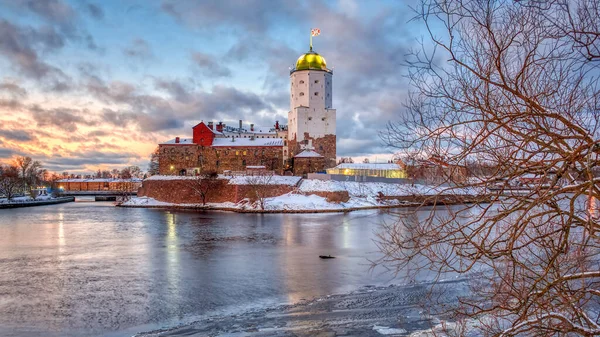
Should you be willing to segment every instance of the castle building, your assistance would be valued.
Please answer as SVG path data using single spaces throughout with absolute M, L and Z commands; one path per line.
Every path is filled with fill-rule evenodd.
M 336 110 L 332 108 L 332 83 L 333 71 L 327 67 L 325 58 L 313 51 L 311 46 L 309 51 L 299 57 L 294 68 L 290 72 L 290 110 L 288 114 L 288 138 L 289 142 L 288 149 L 290 158 L 299 154 L 304 150 L 314 151 L 323 156 L 325 160 L 325 168 L 335 167 L 336 161 Z
M 277 120 L 272 127 L 255 127 L 254 124 L 244 125 L 241 119 L 238 126 L 232 127 L 223 123 L 201 122 L 192 128 L 192 138 L 177 137 L 159 145 L 159 173 L 165 175 L 191 175 L 209 171 L 223 173 L 229 171 L 245 171 L 251 167 L 260 167 L 282 175 L 286 170 L 296 175 L 303 175 L 324 170 L 336 166 L 336 110 L 332 108 L 332 70 L 328 68 L 324 57 L 313 51 L 311 46 L 309 51 L 299 57 L 294 67 L 290 72 L 290 108 L 287 125 L 281 125 Z

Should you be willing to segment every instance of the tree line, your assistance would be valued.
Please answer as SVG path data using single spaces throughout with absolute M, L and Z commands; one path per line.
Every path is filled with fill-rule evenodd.
M 0 197 L 3 196 L 9 200 L 19 195 L 30 195 L 35 198 L 34 191 L 37 187 L 43 186 L 56 189 L 56 181 L 62 179 L 92 179 L 96 178 L 117 179 L 145 178 L 146 174 L 137 166 L 132 166 L 126 167 L 120 170 L 116 169 L 110 170 L 99 170 L 94 174 L 70 174 L 66 172 L 59 174 L 55 172 L 51 172 L 43 167 L 42 163 L 27 156 L 18 156 L 10 164 L 0 164 Z

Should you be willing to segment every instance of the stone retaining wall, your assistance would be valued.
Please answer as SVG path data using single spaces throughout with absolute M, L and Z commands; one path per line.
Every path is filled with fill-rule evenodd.
M 253 200 L 257 200 L 257 194 L 264 198 L 282 195 L 290 192 L 294 190 L 296 186 L 280 185 L 257 186 L 247 185 L 229 185 L 229 180 L 225 179 L 216 179 L 211 181 L 211 186 L 206 195 L 206 203 L 216 203 L 231 202 L 236 203 L 246 198 Z M 198 192 L 194 190 L 193 185 L 198 183 L 192 179 L 184 179 L 178 180 L 174 179 L 172 180 L 145 180 L 138 192 L 138 196 L 150 197 L 160 201 L 179 204 L 184 203 L 202 203 L 202 199 Z

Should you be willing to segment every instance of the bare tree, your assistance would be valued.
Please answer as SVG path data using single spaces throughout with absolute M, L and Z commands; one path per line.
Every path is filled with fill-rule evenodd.
M 342 157 L 338 162 L 338 164 L 347 163 L 354 163 L 354 160 L 350 157 Z
M 119 176 L 122 179 L 131 179 L 133 175 L 132 176 L 131 167 L 126 167 L 120 171 Z
M 9 166 L 5 166 L 1 167 L 0 174 L 0 194 L 4 195 L 9 201 L 17 194 L 21 187 L 21 180 L 19 177 L 19 167 L 13 165 Z
M 195 193 L 200 196 L 203 205 L 206 205 L 206 198 L 209 192 L 215 188 L 216 188 L 218 181 L 218 175 L 216 171 L 205 171 L 194 177 L 195 178 L 189 181 L 191 182 L 190 186 Z
M 265 199 L 269 196 L 269 192 L 272 190 L 272 186 L 270 184 L 273 178 L 273 174 L 268 174 L 259 174 L 245 177 L 248 185 L 251 189 L 254 196 L 251 200 L 253 202 L 258 202 L 261 210 L 265 210 Z
M 157 148 L 152 152 L 148 168 L 148 174 L 151 175 L 158 175 L 159 173 L 159 155 L 160 157 L 159 147 L 155 147 Z
M 423 151 L 462 165 L 475 163 L 486 170 L 470 171 L 475 175 L 464 181 L 454 181 L 452 173 L 444 177 L 449 186 L 442 193 L 449 194 L 465 187 L 486 190 L 493 203 L 458 207 L 446 210 L 436 207 L 426 218 L 400 217 L 397 223 L 386 225 L 379 242 L 385 256 L 380 262 L 403 270 L 409 266 L 416 272 L 424 268 L 441 275 L 449 272 L 471 275 L 471 293 L 450 309 L 455 317 L 480 320 L 473 326 L 481 335 L 504 336 L 600 335 L 598 304 L 600 300 L 600 250 L 599 179 L 593 173 L 600 164 L 600 100 L 598 64 L 600 14 L 597 1 L 494 1 L 426 0 L 420 4 L 417 18 L 426 24 L 434 48 L 425 45 L 411 56 L 409 77 L 415 89 L 408 98 L 408 112 L 396 123 L 391 123 L 384 136 L 389 145 L 408 151 Z M 529 191 L 513 192 L 514 180 L 530 178 Z

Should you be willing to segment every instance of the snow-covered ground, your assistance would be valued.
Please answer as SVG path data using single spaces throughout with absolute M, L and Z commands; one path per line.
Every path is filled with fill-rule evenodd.
M 303 178 L 296 176 L 282 176 L 274 175 L 272 176 L 239 176 L 231 177 L 229 184 L 234 185 L 254 185 L 252 184 L 261 185 L 281 185 L 294 186 Z
M 342 211 L 349 209 L 381 207 L 386 206 L 397 205 L 401 203 L 392 199 L 392 201 L 380 202 L 374 197 L 353 197 L 347 202 L 337 203 L 333 202 L 329 202 L 326 198 L 312 194 L 302 194 L 292 192 L 284 195 L 264 199 L 264 210 L 269 211 L 296 211 L 300 212 L 311 211 L 333 211 L 337 210 Z M 178 204 L 159 201 L 148 197 L 135 197 L 122 204 L 125 206 L 150 207 L 169 207 L 173 206 L 180 207 L 221 209 L 228 210 L 232 209 L 253 211 L 262 209 L 259 201 L 251 203 L 247 198 L 237 203 L 228 202 L 222 203 L 208 203 L 204 206 L 201 204 Z
M 280 176 L 276 175 L 270 176 L 234 176 L 218 175 L 218 179 L 227 179 L 231 185 L 249 185 L 253 184 L 270 185 L 283 185 L 294 186 L 303 178 L 295 176 Z M 195 176 L 162 175 L 155 175 L 147 178 L 146 180 L 154 181 L 187 180 L 194 180 L 199 178 Z
M 45 195 L 47 196 L 39 196 L 34 199 L 29 196 L 25 196 L 15 197 L 8 201 L 7 198 L 0 198 L 0 204 L 17 203 L 29 203 L 39 201 L 43 201 L 52 199 L 53 198 L 49 195 Z
M 262 205 L 259 201 L 253 202 L 245 199 L 237 203 L 228 202 L 224 203 L 208 203 L 204 206 L 200 204 L 177 204 L 159 201 L 148 197 L 133 198 L 129 201 L 124 203 L 123 206 L 143 207 L 182 207 L 219 209 L 256 211 L 261 210 L 263 204 L 266 211 L 290 211 L 303 212 L 312 211 L 316 212 L 325 211 L 341 211 L 353 209 L 396 206 L 402 204 L 410 204 L 395 200 L 379 200 L 379 192 L 386 196 L 398 197 L 405 196 L 427 196 L 439 194 L 446 194 L 475 195 L 475 190 L 455 189 L 423 185 L 418 185 L 365 182 L 349 182 L 314 180 L 291 176 L 273 176 L 269 177 L 237 176 L 235 177 L 220 177 L 229 180 L 229 184 L 234 185 L 262 184 L 275 185 L 299 186 L 295 191 L 276 197 L 264 198 Z M 318 192 L 337 192 L 340 191 L 348 191 L 350 198 L 347 202 L 330 202 L 324 197 L 312 194 Z M 160 176 L 154 176 L 148 179 L 167 180 L 171 178 L 176 179 L 194 179 L 194 177 Z
M 373 196 L 377 196 L 379 192 L 386 196 L 400 196 L 423 195 L 449 194 L 472 195 L 477 194 L 475 190 L 462 188 L 452 188 L 440 186 L 435 186 L 416 184 L 413 185 L 409 184 L 383 183 L 379 182 L 355 182 L 351 181 L 347 182 L 328 180 L 304 179 L 300 186 L 300 191 L 305 192 L 328 191 L 326 192 L 343 191 L 347 191 L 351 197 Z

